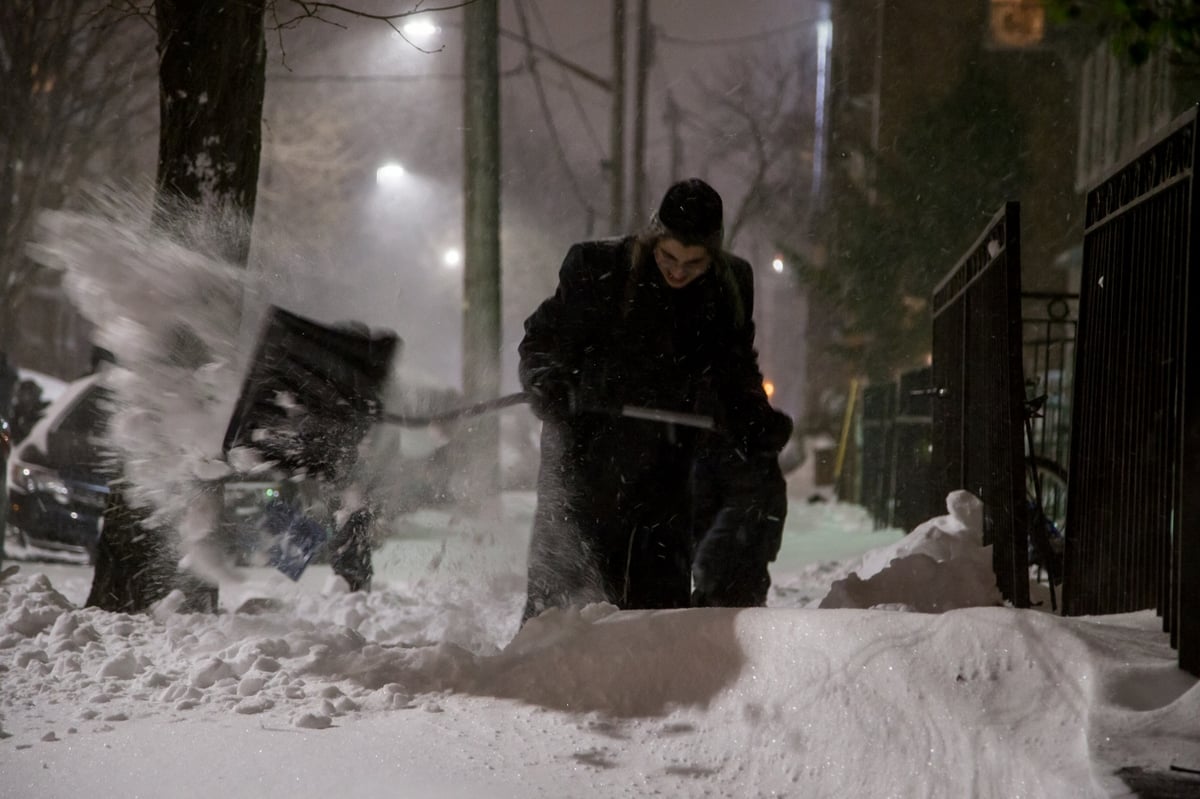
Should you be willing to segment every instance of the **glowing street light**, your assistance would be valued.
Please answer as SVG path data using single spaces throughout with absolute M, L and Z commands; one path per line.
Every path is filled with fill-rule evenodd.
M 427 20 L 416 20 L 406 23 L 402 28 L 404 35 L 416 39 L 427 39 L 431 38 L 439 33 L 441 29 L 433 23 Z
M 376 175 L 376 180 L 378 185 L 395 185 L 401 181 L 406 174 L 405 168 L 397 162 L 388 162 L 377 168 Z
M 776 257 L 772 262 L 772 266 L 773 270 L 777 273 L 782 273 L 784 270 L 784 263 L 781 257 Z

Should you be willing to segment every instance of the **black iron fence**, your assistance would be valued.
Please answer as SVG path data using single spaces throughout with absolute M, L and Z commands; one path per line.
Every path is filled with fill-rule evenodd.
M 869 386 L 863 389 L 861 424 L 861 502 L 871 514 L 877 528 L 892 527 L 907 531 L 933 516 L 944 514 L 943 497 L 934 497 L 930 489 L 932 412 L 930 396 L 931 369 L 925 368 L 904 373 L 897 382 Z
M 1175 121 L 1157 141 L 1087 193 L 1081 295 L 1020 293 L 1019 205 L 1008 202 L 958 264 L 934 290 L 933 375 L 913 373 L 910 382 L 869 388 L 864 396 L 862 426 L 863 500 L 879 524 L 909 528 L 941 510 L 936 507 L 949 491 L 964 487 L 984 500 L 984 540 L 993 546 L 993 565 L 1000 591 L 1017 607 L 1029 606 L 1030 520 L 1047 521 L 1066 533 L 1062 567 L 1064 614 L 1104 614 L 1156 608 L 1184 669 L 1200 676 L 1200 493 L 1192 485 L 1200 481 L 1200 281 L 1200 185 L 1196 179 L 1197 110 Z M 902 499 L 902 475 L 923 473 L 930 474 L 926 490 Z M 1042 517 L 1031 510 L 1030 483 L 1040 485 Z M 1027 400 L 1037 409 L 1026 434 Z
M 892 383 L 869 385 L 862 390 L 862 405 L 859 425 L 861 434 L 860 455 L 860 503 L 870 512 L 876 529 L 892 526 L 892 508 L 894 504 L 894 481 L 893 464 L 896 385 Z
M 933 385 L 937 388 L 933 403 L 933 491 L 940 497 L 964 487 L 983 501 L 983 541 L 993 547 L 993 565 L 1000 593 L 1016 607 L 1029 607 L 1029 571 L 1023 430 L 1025 399 L 1021 313 L 1019 205 L 1010 201 L 997 214 L 972 247 L 933 291 Z
M 1070 451 L 1069 500 L 1064 585 L 1064 612 L 1071 614 L 1099 614 L 1156 608 L 1179 651 L 1181 667 L 1200 675 L 1200 493 L 1195 486 L 1200 477 L 1200 284 L 1200 240 L 1195 235 L 1200 204 L 1195 176 L 1196 110 L 1178 119 L 1163 137 L 1088 192 Z
M 861 503 L 871 514 L 876 528 L 893 527 L 909 530 L 931 517 L 944 512 L 943 499 L 931 489 L 933 400 L 932 370 L 927 368 L 907 372 L 896 382 L 867 386 L 862 392 L 859 454 L 861 461 Z M 1065 533 L 1067 481 L 1078 298 L 1076 294 L 1043 292 L 1021 294 L 1022 321 L 1023 377 L 1028 400 L 1043 398 L 1040 413 L 1032 419 L 1032 446 L 1027 446 L 1024 454 L 1041 476 L 1041 506 L 1059 534 Z
M 1022 293 L 1023 371 L 1028 398 L 1046 397 L 1041 414 L 1033 420 L 1035 446 L 1032 454 L 1061 465 L 1065 470 L 1069 464 L 1071 409 L 1079 298 L 1077 294 L 1055 293 Z
M 1077 294 L 1055 293 L 1022 293 L 1023 369 L 1027 398 L 1034 401 L 1041 397 L 1040 409 L 1031 420 L 1031 438 L 1025 453 L 1040 477 L 1040 505 L 1060 536 L 1065 534 L 1072 403 L 1079 299 Z
M 931 486 L 932 464 L 933 385 L 932 368 L 924 368 L 902 374 L 897 385 L 897 411 L 893 432 L 893 500 L 891 526 L 908 531 L 928 519 L 945 513 L 945 494 L 938 496 Z

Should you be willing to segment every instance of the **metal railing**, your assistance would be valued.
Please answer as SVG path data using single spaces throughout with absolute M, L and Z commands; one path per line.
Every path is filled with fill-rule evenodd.
M 1025 393 L 1022 360 L 1019 204 L 1010 201 L 997 213 L 977 241 L 934 290 L 933 297 L 933 433 L 933 487 L 941 497 L 956 489 L 968 489 L 983 501 L 983 541 L 993 547 L 993 566 L 1000 593 L 1016 607 L 1029 607 L 1029 567 L 1023 431 Z
M 871 514 L 876 528 L 893 527 L 908 531 L 929 518 L 944 513 L 943 497 L 933 497 L 930 488 L 932 408 L 930 401 L 931 369 L 925 368 L 904 373 L 897 382 L 868 386 L 863 390 L 861 425 L 861 502 Z
M 1027 292 L 1022 294 L 1022 317 L 1024 361 L 1023 371 L 1028 400 L 1045 396 L 1040 414 L 1031 419 L 1032 445 L 1025 454 L 1044 475 L 1040 499 L 1047 519 L 1054 523 L 1059 533 L 1065 532 L 1072 404 L 1079 298 L 1077 294 Z
M 897 411 L 893 426 L 893 498 L 891 526 L 910 531 L 929 518 L 945 513 L 945 495 L 936 496 L 930 485 L 932 470 L 932 441 L 933 407 L 932 368 L 925 368 L 907 372 L 901 375 L 897 387 Z
M 891 419 L 872 418 L 863 431 L 876 428 L 888 437 L 876 454 L 892 463 L 886 474 L 873 475 L 872 513 L 896 520 L 901 503 L 897 476 L 908 445 L 901 441 L 898 421 L 910 414 L 902 407 L 906 396 L 931 400 L 933 450 L 929 498 L 939 500 L 952 490 L 966 488 L 984 500 L 984 542 L 993 545 L 993 566 L 1000 592 L 1017 607 L 1029 606 L 1029 521 L 1052 521 L 1066 531 L 1062 612 L 1079 616 L 1157 608 L 1184 670 L 1200 675 L 1200 493 L 1192 488 L 1200 479 L 1200 270 L 1200 186 L 1195 177 L 1197 110 L 1176 120 L 1158 141 L 1091 190 L 1087 196 L 1081 295 L 1020 293 L 1019 205 L 1008 202 L 934 292 L 932 390 L 924 393 L 897 386 L 879 387 L 881 397 L 894 388 L 895 396 L 874 404 L 895 409 Z M 1030 437 L 1023 436 L 1027 401 L 1042 397 L 1040 416 L 1033 417 Z M 1026 476 L 1041 489 L 1041 516 L 1028 506 Z
M 1079 298 L 1077 294 L 1027 292 L 1022 294 L 1023 373 L 1029 398 L 1046 395 L 1043 415 L 1034 420 L 1035 449 L 1032 455 L 1058 463 L 1065 469 L 1069 466 L 1071 411 Z
M 1071 438 L 1064 590 L 1064 611 L 1069 614 L 1101 614 L 1156 608 L 1180 653 L 1180 666 L 1200 674 L 1200 494 L 1194 487 L 1200 476 L 1200 284 L 1200 242 L 1195 235 L 1200 207 L 1195 176 L 1196 113 L 1194 109 L 1174 122 L 1164 136 L 1088 192 Z
M 866 386 L 862 392 L 861 418 L 859 422 L 861 433 L 860 458 L 860 502 L 872 516 L 874 526 L 878 529 L 892 526 L 892 510 L 894 503 L 893 451 L 896 387 L 894 383 Z

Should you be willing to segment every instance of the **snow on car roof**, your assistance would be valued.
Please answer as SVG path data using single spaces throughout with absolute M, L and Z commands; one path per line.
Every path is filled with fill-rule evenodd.
M 43 398 L 48 401 L 52 402 L 60 396 L 69 384 L 68 382 L 51 376 L 38 371 L 25 368 L 18 368 L 19 380 L 32 380 L 42 388 Z
M 12 455 L 15 460 L 23 460 L 23 454 L 28 447 L 35 447 L 45 452 L 48 447 L 47 436 L 50 429 L 63 415 L 88 389 L 97 382 L 99 375 L 93 374 L 69 383 L 50 378 L 61 384 L 52 402 L 46 408 L 27 436 L 18 446 Z M 18 370 L 24 375 L 27 370 Z

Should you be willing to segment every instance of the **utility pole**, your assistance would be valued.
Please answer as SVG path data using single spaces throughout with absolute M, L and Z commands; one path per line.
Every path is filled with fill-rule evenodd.
M 625 13 L 625 0 L 613 0 L 613 28 L 611 113 L 610 136 L 610 234 L 619 236 L 624 230 L 625 152 L 624 136 L 625 90 L 625 42 L 626 38 Z
M 624 232 L 626 226 L 625 209 L 626 149 L 625 144 L 626 92 L 626 0 L 613 0 L 612 11 L 613 36 L 612 43 L 612 78 L 606 79 L 568 60 L 557 53 L 532 41 L 526 31 L 520 34 L 504 30 L 499 31 L 500 35 L 521 42 L 529 49 L 572 74 L 609 93 L 611 101 L 610 126 L 610 152 L 608 158 L 602 161 L 602 166 L 609 171 L 610 189 L 610 204 L 609 225 L 611 234 L 616 235 Z M 592 221 L 589 216 L 588 229 L 592 230 Z M 643 14 L 648 16 L 648 11 L 643 7 Z M 644 149 L 644 130 L 641 137 Z
M 634 123 L 632 203 L 632 225 L 638 227 L 645 223 L 646 217 L 645 209 L 646 175 L 645 155 L 646 143 L 646 112 L 648 75 L 653 56 L 652 50 L 653 46 L 649 8 L 650 0 L 639 0 L 639 4 Z
M 672 92 L 668 90 L 664 119 L 669 131 L 670 151 L 670 170 L 669 174 L 671 183 L 675 183 L 681 179 L 681 175 L 683 152 L 683 145 L 680 132 L 683 113 Z
M 498 0 L 476 0 L 464 8 L 463 105 L 464 175 L 464 273 L 463 296 L 463 385 L 465 397 L 472 401 L 499 396 L 500 380 L 501 303 L 500 284 L 500 114 L 498 57 L 499 45 Z M 485 499 L 499 494 L 499 421 L 493 413 L 477 417 L 470 427 L 472 462 L 468 467 L 473 495 Z

